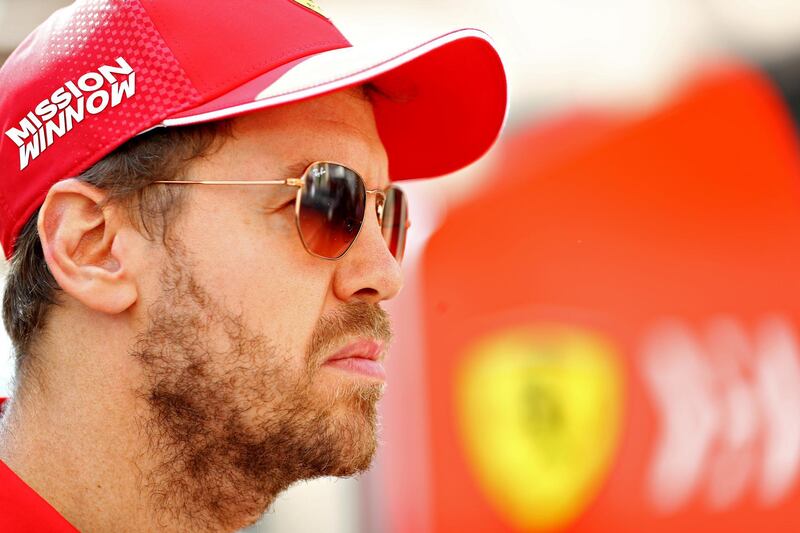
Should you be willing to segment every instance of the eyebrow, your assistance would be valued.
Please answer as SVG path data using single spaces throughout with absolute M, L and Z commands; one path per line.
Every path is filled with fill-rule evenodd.
M 285 169 L 282 176 L 286 179 L 299 178 L 311 164 L 315 162 L 314 160 L 306 160 L 304 159 L 289 165 Z

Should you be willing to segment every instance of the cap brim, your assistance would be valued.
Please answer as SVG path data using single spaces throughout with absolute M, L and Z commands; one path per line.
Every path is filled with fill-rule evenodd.
M 309 56 L 265 73 L 217 98 L 192 109 L 169 117 L 160 126 L 181 126 L 217 120 L 317 96 L 370 81 L 378 90 L 373 102 L 379 133 L 389 155 L 390 171 L 393 180 L 439 176 L 458 170 L 481 157 L 497 139 L 507 115 L 507 83 L 502 61 L 490 38 L 480 30 L 464 29 L 446 34 L 414 47 L 356 46 L 337 49 Z

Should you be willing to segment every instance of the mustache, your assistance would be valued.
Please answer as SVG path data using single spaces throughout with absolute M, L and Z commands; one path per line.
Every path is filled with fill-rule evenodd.
M 308 360 L 310 364 L 319 363 L 328 351 L 341 345 L 343 340 L 354 337 L 363 337 L 375 339 L 388 346 L 391 342 L 393 337 L 390 318 L 387 312 L 378 305 L 361 302 L 347 304 L 339 310 L 321 317 L 312 334 L 308 349 Z

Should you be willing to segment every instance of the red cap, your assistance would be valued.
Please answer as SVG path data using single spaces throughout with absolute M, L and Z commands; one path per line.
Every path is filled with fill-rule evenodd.
M 454 171 L 478 159 L 495 142 L 508 112 L 505 71 L 495 48 L 486 34 L 470 29 L 455 31 L 414 47 L 352 46 L 312 0 L 80 0 L 57 12 L 27 37 L 0 70 L 0 244 L 10 258 L 16 237 L 54 183 L 81 173 L 127 140 L 154 127 L 175 126 L 211 121 L 307 98 L 370 81 L 390 97 L 373 101 L 379 132 L 389 156 L 390 174 L 393 180 L 436 176 Z

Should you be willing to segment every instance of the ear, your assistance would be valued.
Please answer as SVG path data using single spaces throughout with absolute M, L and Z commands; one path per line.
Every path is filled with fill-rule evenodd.
M 106 195 L 101 189 L 75 179 L 68 179 L 57 183 L 51 187 L 39 213 L 38 230 L 45 260 L 56 281 L 64 291 L 91 309 L 108 314 L 117 314 L 129 308 L 138 299 L 138 291 L 134 277 L 126 268 L 126 258 L 127 216 L 122 216 L 121 208 L 113 206 L 100 207 Z

